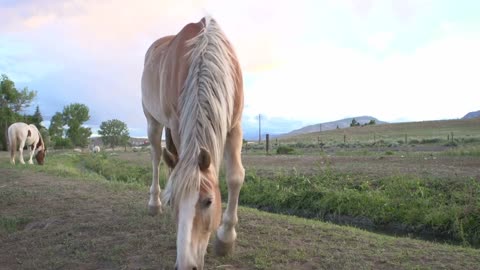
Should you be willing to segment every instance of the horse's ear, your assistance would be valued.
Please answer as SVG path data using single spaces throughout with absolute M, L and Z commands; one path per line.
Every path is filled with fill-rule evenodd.
M 202 147 L 200 150 L 200 153 L 198 158 L 198 162 L 200 169 L 200 170 L 204 171 L 208 169 L 210 165 L 211 161 L 210 153 L 206 149 Z
M 178 161 L 178 160 L 177 156 L 176 156 L 169 151 L 165 148 L 163 148 L 162 155 L 163 153 L 163 158 L 168 167 L 172 169 L 175 167 Z

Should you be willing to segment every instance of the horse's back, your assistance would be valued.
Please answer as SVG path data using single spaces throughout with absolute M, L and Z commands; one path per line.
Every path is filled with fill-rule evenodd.
M 17 139 L 23 139 L 23 137 L 26 137 L 29 129 L 29 125 L 25 123 L 21 122 L 17 122 L 12 124 L 11 124 L 8 129 L 8 133 L 10 140 Z

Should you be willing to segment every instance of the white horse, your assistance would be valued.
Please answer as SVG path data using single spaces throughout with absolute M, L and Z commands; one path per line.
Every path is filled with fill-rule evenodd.
M 25 164 L 23 156 L 23 150 L 26 145 L 30 150 L 29 154 L 30 156 L 28 162 L 30 164 L 34 164 L 32 159 L 34 154 L 39 165 L 43 165 L 46 152 L 46 147 L 43 140 L 41 134 L 35 125 L 31 124 L 29 125 L 20 121 L 9 126 L 8 130 L 8 134 L 10 149 L 11 163 L 15 165 L 15 156 L 18 144 L 18 150 L 20 153 L 20 163 Z
M 93 147 L 93 153 L 99 153 L 100 151 L 100 147 L 97 145 Z

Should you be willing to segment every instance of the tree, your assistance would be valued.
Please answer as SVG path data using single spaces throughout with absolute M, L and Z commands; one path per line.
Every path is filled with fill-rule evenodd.
M 63 116 L 60 112 L 56 112 L 54 116 L 52 116 L 50 123 L 49 129 L 48 129 L 50 137 L 51 137 L 52 141 L 56 140 L 58 138 L 63 138 L 64 136 L 64 130 L 63 125 L 64 127 L 63 120 Z
M 129 137 L 129 132 L 126 124 L 120 120 L 115 119 L 102 122 L 98 133 L 102 136 L 102 140 L 105 145 L 109 145 L 112 149 L 116 146 L 126 145 L 128 141 Z
M 88 145 L 88 139 L 92 133 L 90 128 L 82 127 L 82 124 L 90 119 L 88 106 L 78 103 L 74 103 L 67 106 L 65 106 L 62 114 L 63 124 L 69 126 L 66 132 L 66 136 L 70 139 L 73 146 L 77 146 L 84 147 Z
M 355 120 L 357 119 L 353 118 L 351 123 L 350 126 L 351 127 L 360 126 L 360 123 Z
M 43 121 L 43 117 L 42 116 L 38 105 L 37 104 L 36 109 L 33 115 L 24 115 L 23 120 L 24 122 L 29 124 L 33 124 L 39 129 L 43 127 L 41 123 Z
M 41 122 L 43 121 L 43 117 L 42 116 L 38 104 L 34 113 L 31 117 L 31 121 L 30 124 L 35 124 L 38 129 L 42 128 Z
M 49 133 L 51 137 L 51 141 L 55 144 L 55 147 L 66 147 L 68 148 L 74 146 L 84 147 L 88 145 L 88 139 L 92 133 L 90 128 L 81 126 L 90 119 L 88 107 L 85 104 L 74 103 L 67 106 L 65 106 L 62 113 L 58 112 L 52 117 L 49 129 Z M 66 130 L 63 128 L 67 126 Z
M 29 107 L 31 103 L 36 96 L 37 95 L 36 91 L 31 91 L 26 87 L 21 90 L 17 89 L 13 81 L 9 79 L 7 75 L 2 74 L 0 77 L 0 136 L 1 146 L 0 148 L 5 149 L 7 148 L 7 142 L 6 142 L 8 126 L 17 121 L 22 121 L 23 117 L 20 112 Z
M 50 125 L 48 131 L 48 132 L 50 136 L 50 141 L 54 148 L 68 148 L 71 146 L 71 142 L 67 142 L 68 139 L 64 138 L 65 130 L 64 132 L 63 116 L 60 112 L 56 112 L 52 117 L 50 121 Z

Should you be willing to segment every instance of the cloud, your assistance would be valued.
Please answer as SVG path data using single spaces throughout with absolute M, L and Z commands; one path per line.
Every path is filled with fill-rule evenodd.
M 246 93 L 249 106 L 245 110 L 246 115 L 256 115 L 260 113 L 273 117 L 286 117 L 290 119 L 302 119 L 309 124 L 340 119 L 346 117 L 360 115 L 371 115 L 390 121 L 403 117 L 411 121 L 460 117 L 466 112 L 478 108 L 480 81 L 475 73 L 480 67 L 480 56 L 476 52 L 480 45 L 480 38 L 461 34 L 448 36 L 435 40 L 410 53 L 392 53 L 383 58 L 374 57 L 360 50 L 341 48 L 325 43 L 320 43 L 310 47 L 295 48 L 297 54 L 286 60 L 289 64 L 260 75 L 250 83 Z
M 393 41 L 394 37 L 394 33 L 390 32 L 378 32 L 380 33 L 376 33 L 368 38 L 367 43 L 373 48 L 378 51 L 384 51 L 390 44 Z

